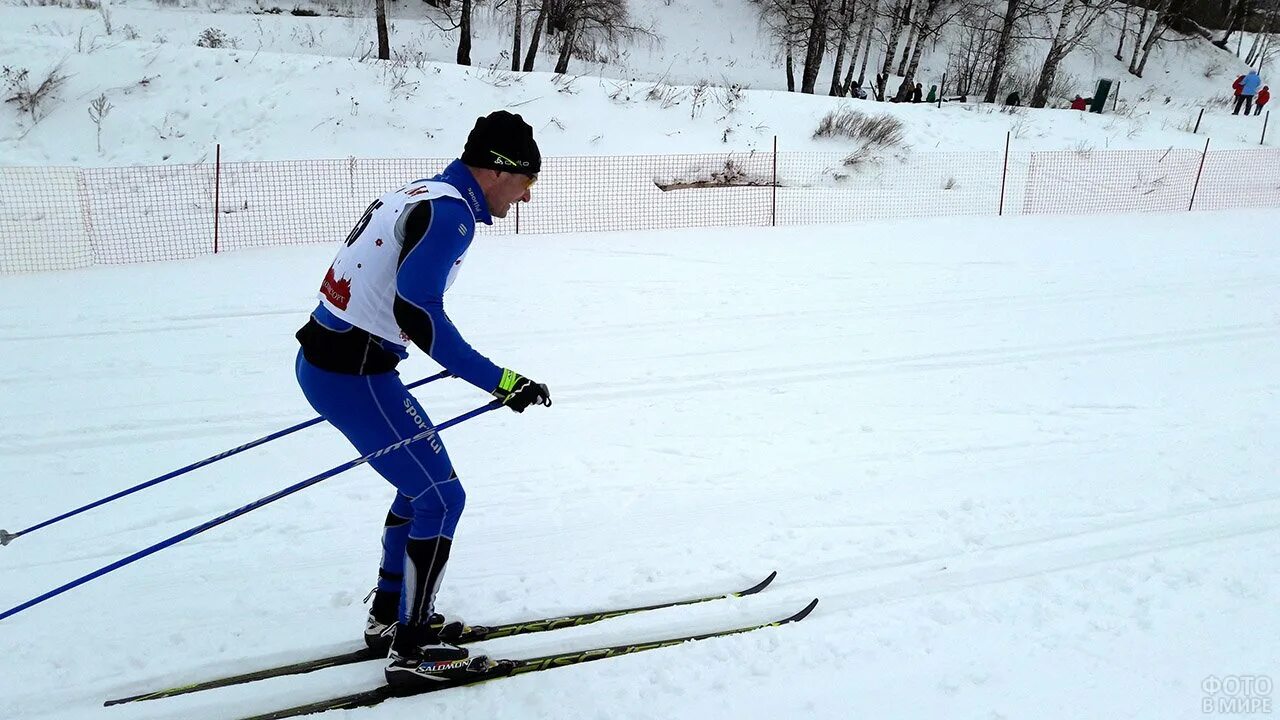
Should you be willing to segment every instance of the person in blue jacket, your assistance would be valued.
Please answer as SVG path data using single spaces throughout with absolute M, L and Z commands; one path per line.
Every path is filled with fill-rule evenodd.
M 547 386 L 498 366 L 470 346 L 446 314 L 443 301 L 472 243 L 477 221 L 487 224 L 506 216 L 512 204 L 529 201 L 542 161 L 531 127 L 519 115 L 500 110 L 477 120 L 460 157 L 434 178 L 414 181 L 373 201 L 343 242 L 321 285 L 318 305 L 296 336 L 301 345 L 296 361 L 296 378 L 308 402 L 365 456 L 432 428 L 431 419 L 399 378 L 396 368 L 411 341 L 450 373 L 491 394 L 516 412 L 552 402 Z M 429 684 L 444 676 L 467 670 L 467 651 L 442 637 L 440 619 L 433 607 L 465 500 L 464 489 L 438 436 L 432 435 L 370 461 L 370 465 L 397 489 L 383 528 L 382 555 L 372 609 L 366 622 L 365 639 L 371 648 L 388 651 L 387 681 L 394 686 Z
M 1239 114 L 1242 105 L 1246 116 L 1251 114 L 1253 99 L 1258 92 L 1262 84 L 1259 73 L 1255 70 L 1250 70 L 1243 78 L 1241 85 L 1241 92 L 1236 98 L 1235 106 L 1233 111 L 1233 115 Z

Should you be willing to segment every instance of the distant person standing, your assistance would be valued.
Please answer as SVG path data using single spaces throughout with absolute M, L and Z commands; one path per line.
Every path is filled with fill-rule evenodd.
M 1004 104 L 1009 107 L 1019 107 L 1021 104 L 1020 94 L 1015 90 L 1008 95 Z
M 1261 115 L 1264 106 L 1269 102 L 1270 97 L 1269 86 L 1263 86 L 1256 97 L 1255 108 L 1255 115 Z
M 1242 93 L 1244 79 L 1245 75 L 1239 75 L 1233 83 L 1233 96 L 1238 100 Z
M 1251 114 L 1254 96 L 1258 93 L 1261 85 L 1261 80 L 1259 75 L 1256 70 L 1251 70 L 1242 78 L 1240 92 L 1236 99 L 1235 107 L 1233 111 L 1233 115 L 1238 115 L 1242 106 L 1244 109 L 1244 114 L 1247 116 Z
M 920 83 L 916 83 L 910 94 L 910 102 L 914 103 L 918 103 L 922 102 L 923 95 L 922 84 Z
M 1079 95 L 1076 95 L 1074 99 L 1070 105 L 1070 109 L 1084 111 L 1087 109 L 1087 101 Z

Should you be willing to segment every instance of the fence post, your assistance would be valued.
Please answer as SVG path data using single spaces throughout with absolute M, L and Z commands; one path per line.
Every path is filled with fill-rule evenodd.
M 941 83 L 938 90 L 937 103 L 938 108 L 941 108 L 943 94 L 945 90 L 946 73 L 944 72 Z
M 520 221 L 520 204 L 518 201 L 515 205 L 515 234 L 519 235 Z
M 771 219 L 771 226 L 776 227 L 777 190 L 778 186 L 777 161 L 777 136 L 775 135 L 773 139 L 772 172 L 772 196 Z
M 1264 124 L 1260 141 L 1260 145 L 1264 144 L 1265 140 L 1265 135 L 1269 118 L 1269 111 L 1267 111 L 1264 117 Z
M 1195 199 L 1208 150 L 1210 139 L 1206 137 L 1206 142 L 1201 161 L 1193 187 L 1191 198 L 1188 209 L 1189 213 L 1193 209 Z
M 1001 188 L 1000 194 L 998 215 L 1002 217 L 1007 178 L 1008 159 L 1011 131 L 1007 131 L 1003 165 Z
M 1116 85 L 1116 89 L 1114 98 L 1113 103 L 1113 112 L 1115 112 L 1118 106 L 1119 90 L 1121 86 L 1121 81 L 1117 80 Z
M 217 254 L 219 250 L 219 227 L 220 193 L 220 143 L 216 144 L 215 159 L 215 187 L 214 210 L 214 226 L 213 249 L 214 254 Z
M 1202 108 L 1199 113 L 1195 126 L 1193 130 L 1193 134 L 1198 133 L 1198 128 L 1199 128 L 1204 111 L 1204 108 Z

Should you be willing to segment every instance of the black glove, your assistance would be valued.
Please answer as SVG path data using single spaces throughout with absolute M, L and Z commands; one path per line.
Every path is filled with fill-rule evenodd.
M 504 405 L 521 414 L 529 405 L 545 405 L 549 407 L 552 403 L 547 385 L 537 383 L 509 369 L 504 369 L 498 388 L 492 392 L 493 396 L 502 401 Z

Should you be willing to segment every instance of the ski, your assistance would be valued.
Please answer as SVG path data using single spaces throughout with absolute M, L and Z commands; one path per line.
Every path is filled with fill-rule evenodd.
M 760 592 L 770 585 L 777 575 L 775 570 L 763 580 L 746 589 L 726 594 L 722 593 L 648 605 L 489 626 L 465 626 L 456 644 L 465 644 L 517 635 L 530 634 L 586 625 L 621 616 L 655 610 L 697 604 L 726 598 L 750 596 Z M 108 706 L 177 696 L 289 675 L 305 674 L 327 668 L 385 658 L 386 654 L 363 648 L 358 650 L 185 685 L 172 687 L 132 696 L 108 700 L 103 705 Z
M 398 690 L 385 686 L 367 691 L 284 709 L 243 719 L 248 720 L 280 720 L 330 711 L 372 707 L 392 698 L 414 696 L 514 676 L 678 645 L 688 642 L 729 636 L 801 621 L 809 615 L 819 602 L 815 598 L 800 611 L 782 619 L 754 625 L 719 631 L 636 644 L 620 645 L 523 659 L 489 661 L 487 668 L 416 690 Z

